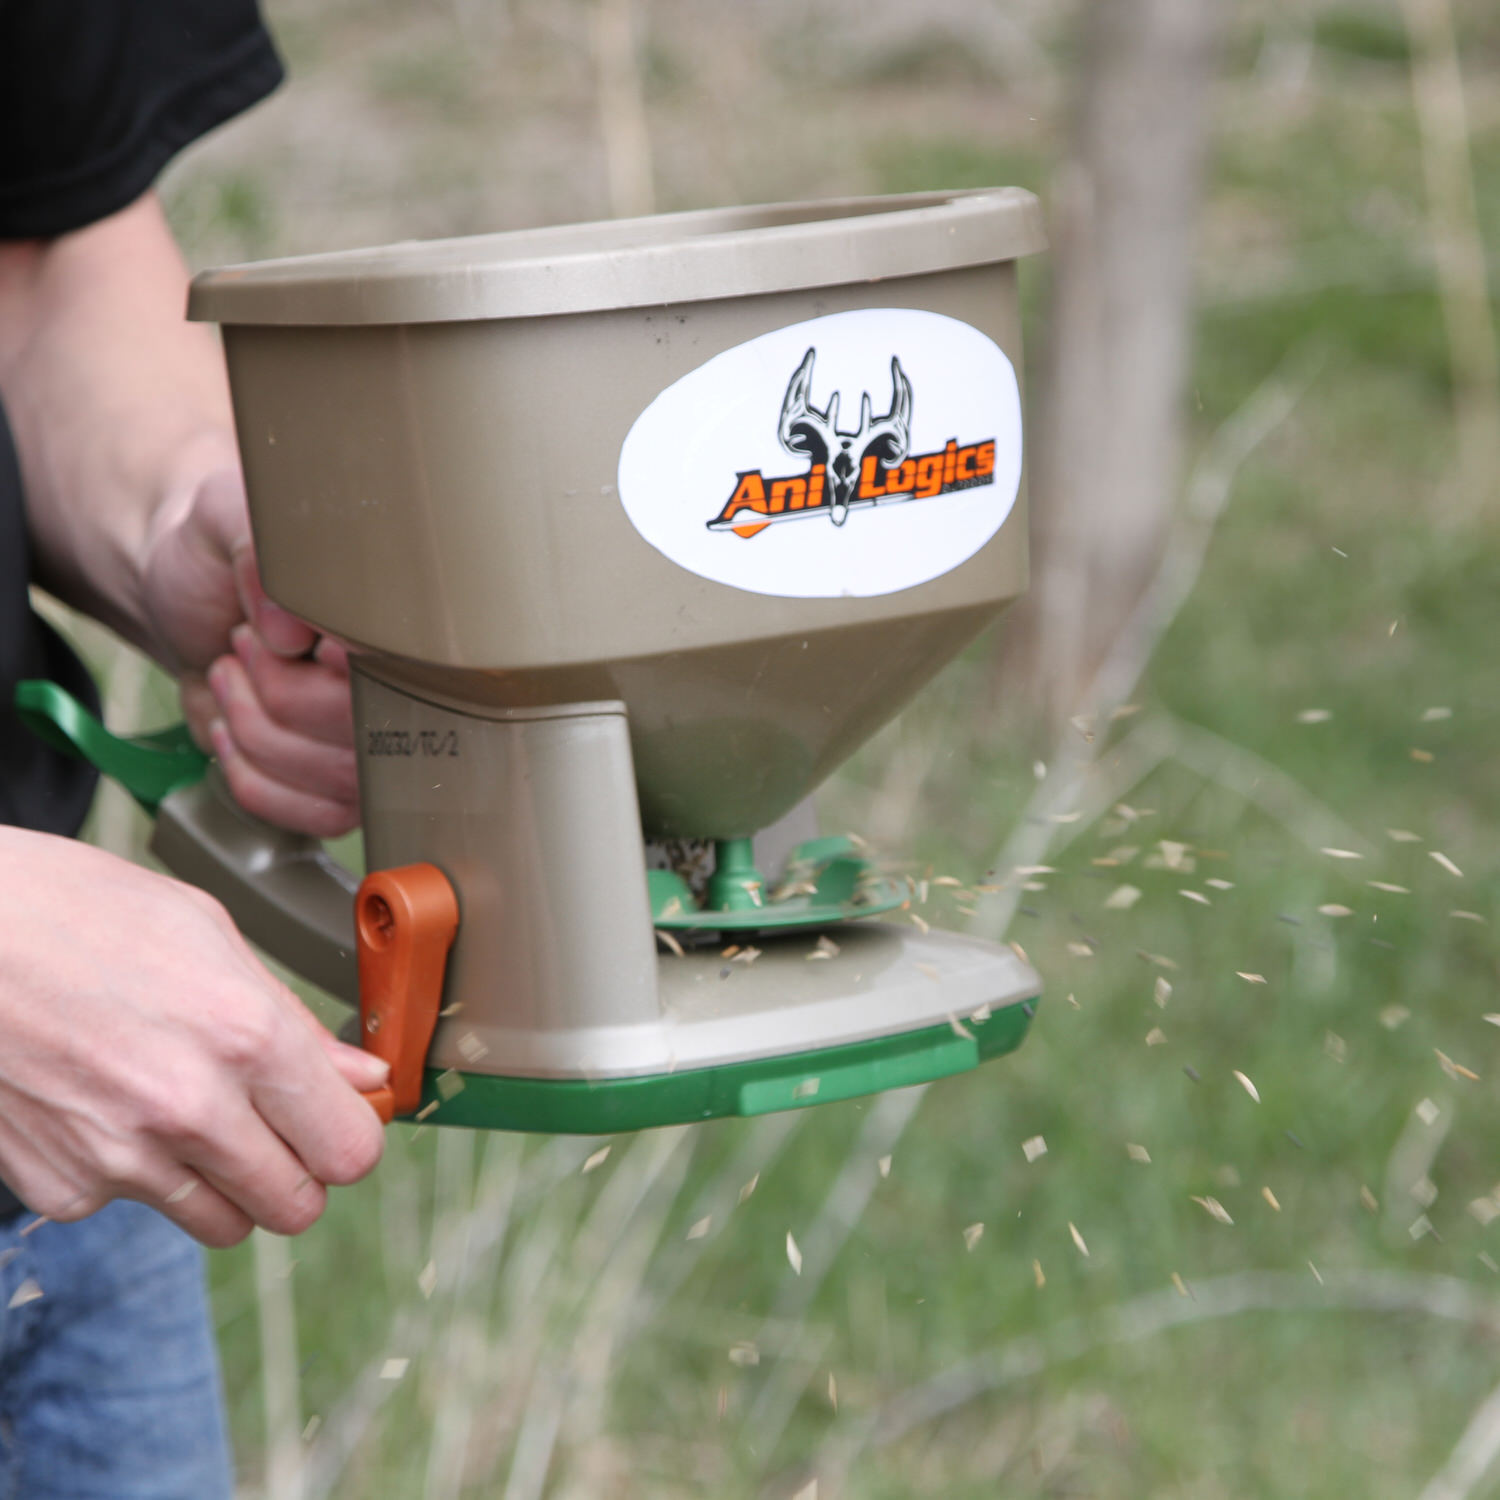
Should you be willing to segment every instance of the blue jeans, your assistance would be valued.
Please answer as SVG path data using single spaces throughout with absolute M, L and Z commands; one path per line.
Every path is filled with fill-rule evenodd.
M 0 1500 L 230 1500 L 233 1486 L 214 1339 L 205 1293 L 201 1253 L 196 1243 L 151 1209 L 119 1201 L 80 1223 L 42 1225 L 23 1237 L 29 1213 L 0 1226 Z

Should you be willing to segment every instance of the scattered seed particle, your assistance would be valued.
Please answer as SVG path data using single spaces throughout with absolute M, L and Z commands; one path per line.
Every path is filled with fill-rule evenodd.
M 1120 884 L 1106 898 L 1103 904 L 1106 909 L 1119 910 L 1128 910 L 1139 900 L 1142 893 L 1138 888 L 1128 884 Z
M 304 1444 L 311 1442 L 319 1430 L 322 1424 L 322 1419 L 320 1415 L 315 1413 L 308 1419 L 301 1433 L 301 1438 Z
M 19 1237 L 24 1238 L 29 1236 L 44 1225 L 53 1222 L 49 1215 L 38 1215 L 21 1228 L 19 1232 Z
M 1434 753 L 1424 748 L 1418 747 L 1412 747 L 1409 751 L 1410 758 L 1414 761 L 1425 764 L 1433 762 L 1435 758 Z
M 15 1309 L 41 1299 L 44 1295 L 42 1288 L 34 1278 L 26 1277 L 16 1288 L 7 1304 L 7 1309 Z
M 1042 1135 L 1036 1135 L 1022 1142 L 1022 1150 L 1027 1162 L 1031 1163 L 1047 1154 L 1047 1145 Z
M 949 1012 L 947 1018 L 951 1030 L 959 1037 L 968 1040 L 973 1040 L 973 1034 L 959 1019 L 956 1014 Z
M 1432 1224 L 1428 1216 L 1424 1213 L 1418 1216 L 1410 1225 L 1408 1231 L 1410 1238 L 1415 1241 L 1432 1232 Z
M 1370 887 L 1383 892 L 1397 894 L 1410 894 L 1409 888 L 1393 883 L 1372 880 L 1367 882 Z
M 938 967 L 932 964 L 923 962 L 917 962 L 913 966 L 925 976 L 936 982 L 940 977 Z
M 1156 976 L 1154 983 L 1153 994 L 1156 1005 L 1160 1008 L 1166 1008 L 1173 992 L 1173 985 L 1162 976 Z
M 1303 724 L 1318 724 L 1328 722 L 1333 716 L 1330 710 L 1319 708 L 1311 708 L 1299 712 L 1296 716 L 1297 722 Z
M 1159 1027 L 1153 1027 L 1145 1039 L 1145 1046 L 1152 1047 L 1163 1044 L 1168 1040 L 1163 1030 Z
M 760 1356 L 758 1347 L 753 1341 L 739 1341 L 731 1346 L 728 1351 L 729 1361 L 742 1369 L 759 1365 Z
M 1081 1009 L 1081 1004 L 1076 1000 L 1076 995 L 1070 992 L 1067 997 L 1067 1002 L 1073 1009 Z
M 1328 1029 L 1325 1033 L 1324 1044 L 1324 1052 L 1333 1062 L 1342 1063 L 1347 1059 L 1347 1045 L 1344 1039 L 1338 1034 Z
M 816 1477 L 796 1492 L 791 1500 L 818 1500 L 818 1482 Z
M 1336 903 L 1327 903 L 1317 908 L 1319 914 L 1334 918 L 1348 917 L 1354 914 L 1352 908 Z
M 788 1261 L 796 1275 L 800 1276 L 802 1271 L 802 1254 L 791 1232 L 789 1230 L 786 1235 L 786 1253 Z
M 963 882 L 955 877 L 949 876 L 940 876 L 934 878 L 932 882 L 933 886 L 952 888 L 962 888 Z
M 586 1175 L 594 1171 L 606 1161 L 612 1149 L 612 1144 L 607 1144 L 591 1154 L 584 1162 L 581 1169 L 581 1174 Z
M 1308 1267 L 1314 1278 L 1320 1286 L 1324 1284 L 1323 1279 L 1316 1265 L 1309 1259 L 1307 1262 Z
M 1379 1211 L 1379 1201 L 1367 1184 L 1362 1184 L 1360 1190 L 1360 1202 L 1367 1212 L 1374 1214 Z
M 1364 856 L 1358 852 L 1329 847 L 1324 847 L 1319 851 L 1327 857 L 1343 860 L 1361 860 Z
M 437 1283 L 438 1274 L 434 1259 L 429 1260 L 417 1276 L 417 1282 L 424 1300 L 429 1300 L 433 1294 Z
M 1480 924 L 1487 925 L 1487 919 L 1477 913 L 1465 910 L 1454 910 L 1449 913 L 1450 918 L 1472 921 Z
M 1143 950 L 1137 950 L 1139 957 L 1153 965 L 1171 971 L 1177 970 L 1178 966 L 1176 962 L 1168 957 L 1147 952 Z
M 1393 636 L 1397 629 L 1400 623 L 1399 618 L 1392 621 L 1388 629 L 1388 637 Z
M 762 950 L 752 945 L 745 945 L 729 962 L 747 966 L 751 965 L 761 956 Z
M 892 1162 L 892 1155 L 884 1155 L 878 1159 L 877 1165 L 879 1173 L 882 1178 L 888 1178 L 890 1174 Z
M 1441 1050 L 1435 1048 L 1434 1051 L 1440 1065 L 1447 1076 L 1454 1080 L 1479 1081 L 1479 1075 L 1467 1067 L 1456 1062 Z
M 966 1227 L 963 1231 L 963 1235 L 966 1251 L 972 1252 L 982 1237 L 986 1226 L 981 1222 L 976 1222 Z
M 1197 1083 L 1201 1082 L 1201 1077 L 1197 1070 L 1190 1065 L 1186 1064 L 1183 1067 L 1183 1071 L 1190 1081 Z
M 419 1123 L 423 1122 L 434 1114 L 441 1105 L 441 1099 L 431 1100 L 412 1117 Z
M 1280 1204 L 1271 1188 L 1267 1185 L 1263 1185 L 1261 1192 L 1262 1197 L 1272 1210 L 1279 1213 L 1282 1210 Z
M 1084 1238 L 1074 1223 L 1070 1221 L 1068 1225 L 1069 1232 L 1076 1247 L 1085 1258 L 1089 1257 L 1089 1251 Z
M 1420 717 L 1420 722 L 1435 722 L 1450 719 L 1454 711 L 1449 707 L 1428 707 Z
M 1033 1259 L 1032 1265 L 1035 1287 L 1039 1290 L 1044 1288 L 1046 1284 L 1046 1277 L 1039 1259 Z
M 1151 1158 L 1148 1149 L 1143 1145 L 1129 1141 L 1126 1145 L 1127 1152 L 1131 1160 L 1143 1164 L 1150 1164 Z
M 1264 976 L 1258 973 L 1243 971 L 1235 971 L 1237 977 L 1252 985 L 1266 985 L 1267 981 Z
M 403 1378 L 409 1366 L 410 1360 L 405 1357 L 389 1357 L 384 1362 L 380 1371 L 380 1379 L 387 1381 L 398 1381 Z
M 838 1410 L 838 1391 L 837 1384 L 834 1374 L 830 1371 L 827 1385 L 828 1399 L 833 1410 L 836 1414 Z
M 1292 926 L 1302 926 L 1301 919 L 1289 913 L 1277 913 L 1277 920 Z
M 687 1241 L 695 1241 L 706 1237 L 712 1227 L 712 1216 L 708 1214 L 691 1225 L 684 1236 Z
M 1500 1264 L 1495 1261 L 1493 1257 L 1486 1252 L 1480 1252 L 1477 1258 L 1484 1265 L 1493 1272 L 1500 1272 Z
M 1436 850 L 1429 850 L 1429 857 L 1447 872 L 1456 877 L 1462 878 L 1462 872 L 1452 860 L 1445 854 Z
M 1083 816 L 1080 810 L 1067 813 L 1054 813 L 1049 816 L 1049 821 L 1059 824 L 1070 824 L 1079 820 Z
M 1331 549 L 1334 553 L 1343 558 L 1348 559 L 1349 554 L 1336 546 L 1332 546 Z
M 1178 1271 L 1172 1271 L 1171 1276 L 1172 1283 L 1179 1295 L 1185 1299 L 1191 1299 L 1192 1295 L 1188 1286 Z
M 817 944 L 807 956 L 809 960 L 829 960 L 837 956 L 840 951 L 840 946 L 825 934 L 819 937 Z
M 685 957 L 685 951 L 682 945 L 672 933 L 662 928 L 655 928 L 655 935 L 674 955 L 680 958 Z
M 465 1085 L 463 1077 L 457 1070 L 451 1068 L 440 1073 L 434 1081 L 434 1086 L 441 1099 L 445 1101 L 450 1100 L 463 1091 Z
M 1192 1200 L 1205 1209 L 1216 1221 L 1226 1225 L 1233 1225 L 1233 1220 L 1229 1213 L 1217 1199 L 1211 1196 L 1205 1196 L 1193 1195 Z
M 908 913 L 912 921 L 924 935 L 930 932 L 930 924 L 917 913 L 914 911 Z
M 1095 949 L 1088 942 L 1076 941 L 1070 941 L 1065 945 L 1070 956 L 1078 958 L 1092 958 L 1095 954 Z
M 1402 843 L 1409 843 L 1420 842 L 1420 835 L 1405 829 L 1388 828 L 1386 831 L 1388 838 L 1395 842 Z
M 1229 881 L 1221 878 L 1209 878 L 1204 882 L 1209 886 L 1220 891 L 1227 891 L 1234 889 L 1234 882 Z
M 982 1025 L 991 1019 L 992 1011 L 990 1004 L 986 1003 L 981 1005 L 971 1013 L 969 1019 L 974 1025 Z
M 1029 959 L 1024 949 L 1019 942 L 1012 940 L 1007 944 L 1011 949 L 1022 962 L 1029 964 Z
M 1178 893 L 1184 898 L 1204 906 L 1211 906 L 1211 900 L 1201 892 L 1183 887 Z
M 1185 843 L 1163 839 L 1158 842 L 1164 866 L 1169 870 L 1179 870 L 1185 867 L 1189 846 Z
M 1396 1030 L 1410 1018 L 1411 1011 L 1406 1007 L 1398 1004 L 1392 1004 L 1382 1008 L 1379 1014 L 1380 1023 L 1387 1030 Z
M 1414 1112 L 1423 1125 L 1430 1128 L 1439 1117 L 1441 1113 L 1440 1107 L 1429 1098 L 1423 1098 L 1415 1108 Z
M 195 1191 L 198 1185 L 198 1179 L 190 1179 L 173 1191 L 165 1200 L 169 1206 L 183 1201 Z
M 1238 1081 L 1247 1094 L 1257 1103 L 1261 1102 L 1257 1088 L 1249 1077 L 1241 1071 L 1236 1069 L 1233 1073 L 1234 1078 Z

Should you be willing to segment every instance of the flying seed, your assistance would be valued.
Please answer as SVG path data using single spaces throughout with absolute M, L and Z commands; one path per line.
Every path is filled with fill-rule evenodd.
M 786 1235 L 786 1252 L 787 1258 L 795 1274 L 800 1276 L 802 1271 L 802 1254 L 791 1232 L 789 1230 Z
M 977 1222 L 966 1227 L 963 1232 L 966 1251 L 972 1252 L 983 1235 L 985 1226 L 982 1222 Z
M 1379 1014 L 1380 1023 L 1387 1030 L 1396 1030 L 1410 1018 L 1411 1011 L 1406 1007 L 1398 1004 L 1392 1004 L 1382 1008 Z
M 1143 1145 L 1131 1142 L 1126 1145 L 1127 1152 L 1132 1161 L 1142 1164 L 1150 1164 L 1151 1158 L 1148 1149 Z
M 1243 971 L 1235 971 L 1237 977 L 1252 985 L 1266 985 L 1267 981 L 1265 977 L 1258 973 Z
M 728 1351 L 728 1357 L 730 1362 L 741 1368 L 752 1367 L 759 1365 L 760 1355 L 757 1345 L 751 1341 L 740 1341 L 731 1346 Z
M 1383 892 L 1397 894 L 1410 894 L 1409 888 L 1396 884 L 1372 880 L 1367 882 L 1370 887 Z
M 741 945 L 737 944 L 731 944 L 720 951 L 720 956 L 725 959 L 733 959 L 741 950 Z
M 1089 1251 L 1084 1238 L 1073 1222 L 1069 1221 L 1068 1226 L 1069 1232 L 1076 1247 L 1085 1258 L 1089 1257 Z
M 1071 956 L 1079 958 L 1091 958 L 1096 955 L 1094 949 L 1088 942 L 1070 941 L 1066 945 L 1067 951 Z
M 439 1018 L 449 1018 L 462 1012 L 463 1008 L 463 1002 L 457 1001 L 445 1007 L 438 1012 Z
M 1347 1056 L 1347 1045 L 1344 1039 L 1338 1034 L 1328 1029 L 1325 1033 L 1323 1052 L 1334 1062 L 1343 1063 Z
M 801 1079 L 793 1088 L 793 1098 L 799 1100 L 816 1096 L 819 1090 L 821 1081 L 819 1077 Z
M 1082 1009 L 1074 994 L 1070 992 L 1067 997 L 1067 1002 L 1073 1009 Z
M 431 1101 L 416 1112 L 413 1118 L 420 1123 L 431 1117 L 441 1105 L 441 1099 Z
M 612 1149 L 612 1144 L 607 1144 L 591 1154 L 584 1162 L 581 1169 L 581 1175 L 586 1175 L 594 1171 L 606 1161 Z
M 685 1237 L 686 1241 L 695 1241 L 706 1237 L 712 1227 L 712 1216 L 708 1215 L 693 1223 L 687 1231 Z
M 1496 1217 L 1500 1217 L 1500 1205 L 1493 1197 L 1485 1196 L 1472 1200 L 1468 1206 L 1468 1211 L 1482 1227 L 1487 1227 Z
M 806 955 L 809 960 L 829 960 L 837 956 L 840 951 L 840 946 L 825 934 L 820 937 L 816 946 Z
M 761 956 L 762 950 L 751 945 L 746 945 L 740 952 L 735 955 L 731 962 L 748 966 L 752 964 Z
M 756 1172 L 740 1189 L 738 1195 L 738 1203 L 743 1204 L 756 1190 L 760 1174 Z
M 877 1167 L 880 1175 L 883 1179 L 889 1177 L 892 1163 L 892 1156 L 888 1154 L 878 1158 Z
M 950 1012 L 947 1017 L 950 1028 L 956 1035 L 964 1039 L 973 1040 L 973 1034 L 963 1024 L 954 1013 Z
M 1405 829 L 1386 829 L 1387 836 L 1394 842 L 1405 843 L 1420 842 L 1420 835 Z
M 1360 1198 L 1362 1206 L 1371 1214 L 1377 1213 L 1379 1209 L 1379 1201 L 1367 1185 L 1362 1184 L 1360 1190 Z
M 909 914 L 912 921 L 925 936 L 930 930 L 930 924 L 926 921 L 917 913 L 914 911 Z
M 1281 1208 L 1280 1204 L 1271 1188 L 1267 1184 L 1261 1188 L 1261 1196 L 1274 1212 L 1280 1212 Z
M 1361 860 L 1364 856 L 1358 852 L 1330 847 L 1324 847 L 1319 851 L 1327 857 L 1343 860 Z
M 1014 873 L 1024 877 L 1053 874 L 1057 872 L 1055 867 L 1044 865 L 1018 866 Z
M 1320 1286 L 1324 1284 L 1323 1279 L 1315 1264 L 1310 1259 L 1306 1262 L 1314 1278 Z
M 1241 1071 L 1237 1069 L 1232 1071 L 1235 1078 L 1250 1097 L 1257 1103 L 1261 1102 L 1257 1088 L 1249 1077 Z
M 1165 867 L 1169 870 L 1178 870 L 1184 867 L 1189 846 L 1184 843 L 1167 840 L 1159 840 L 1158 844 Z
M 1500 1027 L 1500 1013 L 1487 1013 L 1481 1018 L 1488 1023 Z
M 1163 1044 L 1168 1040 L 1163 1030 L 1159 1027 L 1154 1027 L 1147 1035 L 1145 1039 L 1145 1046 L 1151 1047 Z
M 1300 711 L 1296 716 L 1297 722 L 1303 724 L 1316 724 L 1328 722 L 1333 716 L 1330 710 L 1319 708 L 1313 708 Z
M 1055 813 L 1050 815 L 1049 821 L 1059 824 L 1070 824 L 1079 820 L 1083 816 L 1080 810 L 1067 813 Z
M 173 1191 L 165 1200 L 169 1206 L 183 1201 L 195 1191 L 198 1185 L 198 1179 L 190 1179 Z
M 34 1278 L 26 1277 L 17 1287 L 7 1304 L 7 1309 L 15 1309 L 41 1299 L 44 1295 L 42 1288 Z
M 1440 1107 L 1429 1098 L 1423 1098 L 1415 1108 L 1414 1112 L 1423 1125 L 1430 1128 L 1439 1117 L 1441 1113 Z
M 1233 1225 L 1233 1219 L 1221 1203 L 1215 1197 L 1193 1195 L 1191 1199 L 1205 1209 L 1217 1222 L 1227 1225 Z
M 1339 918 L 1353 915 L 1353 910 L 1346 906 L 1335 903 L 1327 903 L 1317 908 L 1319 914 L 1330 917 Z
M 1178 1271 L 1172 1271 L 1171 1276 L 1172 1284 L 1180 1296 L 1186 1299 L 1191 1299 L 1192 1295 L 1189 1288 Z
M 1173 992 L 1173 985 L 1162 976 L 1157 976 L 1154 982 L 1153 997 L 1158 1008 L 1165 1008 Z
M 940 976 L 937 966 L 924 962 L 916 962 L 913 966 L 924 975 L 934 981 L 938 981 Z
M 404 1357 L 388 1357 L 381 1367 L 379 1379 L 386 1381 L 398 1381 L 405 1375 L 410 1363 L 409 1359 Z
M 1494 1272 L 1500 1272 L 1500 1265 L 1486 1252 L 1480 1252 L 1477 1258 L 1488 1269 Z
M 1031 1163 L 1047 1154 L 1047 1145 L 1043 1136 L 1037 1135 L 1027 1139 L 1022 1144 L 1022 1150 L 1027 1162 Z
M 1234 882 L 1229 881 L 1221 878 L 1210 878 L 1205 881 L 1208 886 L 1221 891 L 1227 891 L 1234 889 Z
M 1433 1226 L 1428 1216 L 1424 1213 L 1418 1216 L 1411 1224 L 1408 1229 L 1408 1233 L 1413 1242 L 1432 1232 Z
M 949 876 L 940 876 L 933 879 L 932 884 L 939 887 L 958 888 L 962 889 L 963 883 L 955 877 Z
M 1007 944 L 1011 949 L 1022 962 L 1029 964 L 1029 960 L 1025 951 L 1019 942 L 1012 940 Z
M 1033 1259 L 1032 1267 L 1033 1271 L 1035 1288 L 1039 1290 L 1044 1288 L 1046 1284 L 1046 1278 L 1039 1259 Z
M 1446 720 L 1452 717 L 1453 711 L 1450 707 L 1428 707 L 1420 717 L 1420 722 L 1434 722 Z
M 1103 904 L 1106 909 L 1117 910 L 1129 910 L 1140 899 L 1141 891 L 1132 885 L 1123 884 L 1116 887 L 1106 898 Z
M 1439 1049 L 1434 1048 L 1435 1054 L 1445 1074 L 1454 1080 L 1479 1081 L 1479 1075 L 1472 1070 L 1456 1062 Z
M 441 1099 L 445 1101 L 450 1100 L 463 1091 L 465 1085 L 463 1077 L 457 1070 L 451 1068 L 440 1073 L 434 1081 L 434 1086 Z
M 1183 1071 L 1190 1081 L 1197 1083 L 1201 1081 L 1200 1075 L 1195 1068 L 1190 1065 L 1184 1064 Z
M 792 1496 L 792 1500 L 818 1500 L 818 1482 L 816 1477 L 800 1489 Z
M 1409 751 L 1410 758 L 1414 761 L 1425 764 L 1433 762 L 1435 758 L 1434 753 L 1424 748 L 1412 747 Z
M 1211 906 L 1212 904 L 1209 898 L 1200 892 L 1191 889 L 1183 888 L 1179 892 L 1184 898 L 1204 906 Z
M 976 1010 L 972 1012 L 969 1019 L 974 1025 L 982 1025 L 991 1018 L 992 1010 L 990 1004 L 986 1003 L 980 1005 Z
M 1143 950 L 1137 950 L 1138 956 L 1150 964 L 1172 971 L 1178 968 L 1177 962 L 1168 957 L 1150 953 Z
M 1487 919 L 1476 913 L 1464 910 L 1454 910 L 1449 913 L 1450 918 L 1466 920 L 1487 925 Z
M 834 1412 L 838 1412 L 838 1392 L 836 1380 L 834 1375 L 831 1371 L 828 1376 L 827 1391 L 830 1404 Z
M 322 1419 L 320 1415 L 315 1413 L 308 1420 L 301 1431 L 301 1438 L 304 1444 L 311 1442 L 319 1430 L 322 1424 Z
M 1436 850 L 1429 850 L 1429 857 L 1447 872 L 1456 877 L 1462 878 L 1462 872 L 1452 860 L 1445 854 Z
M 683 946 L 672 933 L 660 928 L 655 928 L 655 935 L 673 954 L 680 958 L 686 957 Z

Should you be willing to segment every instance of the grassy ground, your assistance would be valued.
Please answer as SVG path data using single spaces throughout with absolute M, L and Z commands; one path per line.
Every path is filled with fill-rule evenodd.
M 831 1106 L 800 1117 L 619 1140 L 596 1171 L 579 1170 L 597 1143 L 392 1131 L 386 1164 L 293 1247 L 285 1280 L 297 1322 L 293 1427 L 307 1418 L 305 1492 L 343 1497 L 796 1495 L 812 1478 L 850 1495 L 1406 1496 L 1421 1491 L 1497 1380 L 1500 1279 L 1489 1201 L 1500 1175 L 1500 1034 L 1494 1026 L 1500 879 L 1500 533 L 1493 489 L 1476 503 L 1455 484 L 1448 356 L 1427 247 L 1420 163 L 1399 14 L 1378 7 L 1308 8 L 1302 21 L 1245 6 L 1230 49 L 1204 254 L 1193 420 L 1200 446 L 1294 350 L 1317 364 L 1300 404 L 1240 470 L 1202 576 L 1100 763 L 1116 812 L 1066 825 L 1011 930 L 1049 982 L 1033 1036 L 1015 1057 L 913 1097 Z M 271 8 L 301 80 L 261 116 L 199 152 L 168 184 L 175 219 L 198 261 L 603 212 L 584 6 L 415 7 L 288 0 Z M 664 205 L 1005 181 L 1046 186 L 1066 90 L 1067 56 L 1025 6 L 991 49 L 945 46 L 895 25 L 839 53 L 839 6 L 817 31 L 791 7 L 662 4 L 651 8 L 648 93 Z M 998 735 L 986 642 L 863 753 L 824 800 L 830 828 L 887 823 L 918 868 L 982 879 L 1034 789 L 1038 745 Z M 247 1494 L 265 1485 L 260 1317 L 252 1246 L 213 1261 L 227 1384 Z M 1486 8 L 1464 13 L 1479 204 L 1491 248 L 1500 243 L 1500 33 Z M 977 1359 L 947 1410 L 917 1405 L 934 1376 Z M 1106 903 L 1126 883 L 1141 893 L 1128 909 Z

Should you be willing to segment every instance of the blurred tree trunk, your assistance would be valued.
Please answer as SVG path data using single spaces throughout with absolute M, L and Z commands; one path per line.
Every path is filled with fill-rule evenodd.
M 1042 712 L 1054 727 L 1078 710 L 1110 642 L 1157 567 L 1177 495 L 1193 301 L 1193 254 L 1224 0 L 1084 0 L 1079 14 L 1083 53 L 1070 152 L 1056 179 L 1052 227 L 1052 293 L 1029 466 L 1033 552 L 1032 591 L 1010 618 L 1001 665 L 1001 694 Z

